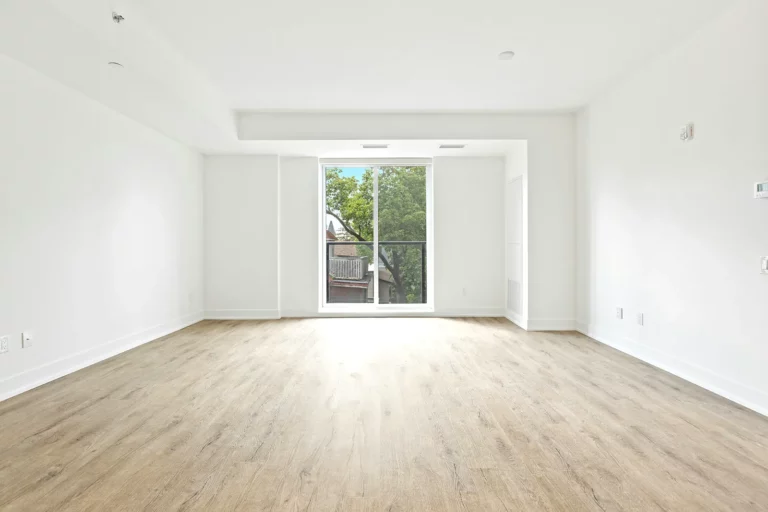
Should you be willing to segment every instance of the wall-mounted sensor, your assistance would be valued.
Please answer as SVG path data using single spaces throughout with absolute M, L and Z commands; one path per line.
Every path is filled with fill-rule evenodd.
M 681 128 L 680 133 L 680 139 L 684 142 L 688 142 L 694 139 L 694 123 L 689 123 Z
M 761 182 L 755 183 L 754 196 L 755 198 L 759 198 L 768 199 L 768 181 Z

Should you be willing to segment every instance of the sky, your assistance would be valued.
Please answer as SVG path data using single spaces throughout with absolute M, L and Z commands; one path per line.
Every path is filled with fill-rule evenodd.
M 343 177 L 347 177 L 351 176 L 355 177 L 359 181 L 360 181 L 364 172 L 366 168 L 364 167 L 341 167 L 342 171 L 341 174 Z

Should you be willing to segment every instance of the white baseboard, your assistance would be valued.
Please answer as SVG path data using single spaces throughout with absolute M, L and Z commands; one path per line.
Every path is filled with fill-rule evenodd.
M 527 330 L 532 331 L 572 331 L 576 330 L 576 322 L 571 319 L 533 319 L 529 318 L 527 321 Z
M 314 318 L 319 317 L 318 311 L 304 310 L 280 310 L 279 314 L 281 318 Z
M 205 310 L 205 319 L 216 320 L 250 320 L 273 319 L 280 319 L 280 311 L 276 309 L 272 310 L 261 310 L 239 309 L 237 310 Z
M 608 337 L 602 335 L 592 326 L 577 322 L 577 330 L 583 334 L 599 342 L 609 346 L 705 389 L 768 417 L 768 394 L 759 390 L 734 381 L 705 368 L 684 361 L 659 350 L 640 343 L 630 341 L 616 342 Z
M 515 324 L 525 330 L 528 330 L 528 323 L 527 318 L 525 318 L 521 315 L 517 313 L 510 310 L 506 310 L 505 317 L 511 322 Z
M 499 317 L 505 317 L 505 311 L 500 308 L 469 308 L 467 309 L 440 309 L 433 311 L 409 311 L 405 310 L 391 311 L 384 310 L 372 311 L 362 311 L 349 309 L 351 311 L 332 311 L 328 310 L 320 311 L 280 310 L 280 318 L 312 318 L 383 317 Z
M 432 314 L 429 316 L 440 317 L 505 317 L 505 310 L 502 308 L 460 308 L 456 309 L 438 309 Z
M 143 344 L 157 339 L 199 322 L 203 319 L 203 313 L 199 312 L 178 319 L 174 321 L 163 324 L 107 342 L 91 348 L 13 375 L 0 381 L 0 401 L 2 401 L 109 358 Z

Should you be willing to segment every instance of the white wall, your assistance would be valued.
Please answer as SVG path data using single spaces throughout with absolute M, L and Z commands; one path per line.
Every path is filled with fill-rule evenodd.
M 527 326 L 528 330 L 571 330 L 575 328 L 576 300 L 576 131 L 575 118 L 569 116 L 560 122 L 549 125 L 545 133 L 535 132 L 535 137 L 528 140 L 528 173 L 526 177 L 527 224 L 526 241 L 528 248 L 528 305 Z
M 503 157 L 436 157 L 433 162 L 434 198 L 434 241 L 435 311 L 437 315 L 454 315 L 503 316 L 505 298 L 504 277 L 504 189 L 505 163 Z
M 319 211 L 320 172 L 318 159 L 311 157 L 282 157 L 280 161 L 280 229 L 281 233 L 280 270 L 280 316 L 294 316 L 303 317 L 317 314 L 320 294 L 319 287 L 319 256 L 318 251 L 320 230 Z
M 177 143 L 140 125 L 10 59 L 0 56 L 0 283 L 0 335 L 10 336 L 10 352 L 0 355 L 0 395 L 2 399 L 202 319 L 202 177 L 200 156 Z M 21 349 L 20 332 L 27 330 L 34 334 L 33 346 Z
M 279 314 L 278 220 L 279 196 L 279 161 L 277 156 L 205 156 L 204 163 L 205 218 L 205 309 L 207 318 L 277 318 Z
M 242 112 L 238 119 L 240 139 L 245 140 L 465 140 L 513 140 L 527 141 L 527 195 L 528 276 L 527 326 L 532 329 L 571 329 L 575 327 L 576 307 L 576 218 L 575 214 L 576 130 L 575 116 L 570 114 L 532 115 L 498 114 L 412 114 L 272 113 Z
M 521 141 L 505 156 L 505 264 L 506 293 L 505 316 L 522 327 L 527 329 L 528 307 L 528 293 L 527 286 L 528 264 L 528 220 L 527 191 L 528 177 L 527 142 Z
M 319 173 L 318 158 L 294 157 L 258 156 L 210 156 L 205 158 L 206 296 L 206 314 L 208 318 L 272 318 L 280 316 L 317 316 L 319 301 Z M 482 158 L 463 158 L 443 157 L 434 160 L 435 298 L 436 315 L 504 315 L 504 159 L 500 157 Z M 277 232 L 278 208 L 280 212 L 279 237 Z
M 582 329 L 601 340 L 768 415 L 768 276 L 759 274 L 759 257 L 768 255 L 768 201 L 751 198 L 753 183 L 768 176 L 768 2 L 749 0 L 738 4 L 728 13 L 591 104 L 580 116 L 579 237 L 579 321 Z M 691 120 L 696 124 L 696 140 L 683 144 L 678 138 L 678 128 Z M 625 320 L 615 319 L 615 307 L 625 307 Z M 636 314 L 645 314 L 645 327 L 636 324 Z

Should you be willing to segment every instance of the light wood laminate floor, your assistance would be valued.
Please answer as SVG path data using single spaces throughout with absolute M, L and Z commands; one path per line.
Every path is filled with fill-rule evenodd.
M 435 511 L 768 510 L 768 421 L 763 417 L 575 333 L 527 333 L 502 319 L 402 319 L 311 319 L 252 322 L 206 321 L 0 403 L 0 510 L 155 510 L 334 511 L 338 510 Z

